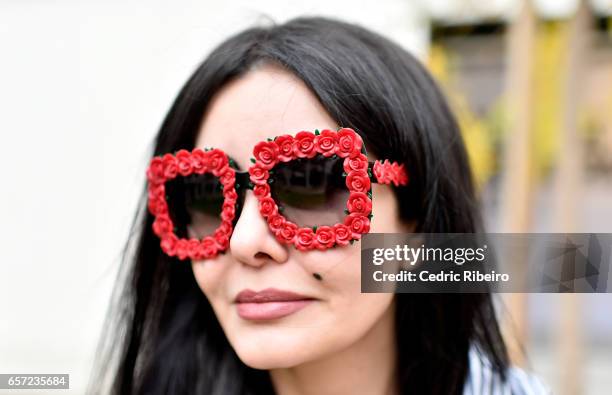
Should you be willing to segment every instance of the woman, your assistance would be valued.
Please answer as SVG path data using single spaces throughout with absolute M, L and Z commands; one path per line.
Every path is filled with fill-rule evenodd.
M 221 247 L 199 253 L 177 250 L 174 242 L 160 241 L 159 234 L 199 238 L 213 233 L 206 215 L 218 216 L 221 205 L 209 212 L 205 211 L 215 203 L 207 200 L 200 211 L 192 209 L 212 195 L 224 201 L 212 176 L 200 178 L 198 184 L 211 188 L 194 199 L 186 183 L 165 190 L 175 224 L 154 222 L 158 207 L 144 196 L 128 253 L 127 278 L 119 300 L 118 328 L 109 330 L 107 361 L 117 361 L 105 372 L 112 381 L 112 393 L 183 394 L 432 394 L 485 393 L 534 388 L 535 383 L 516 369 L 509 368 L 507 352 L 498 327 L 490 294 L 360 294 L 360 243 L 338 243 L 321 248 L 308 248 L 292 236 L 289 244 L 273 230 L 259 202 L 262 193 L 243 172 L 266 158 L 261 144 L 282 136 L 298 139 L 298 132 L 357 133 L 369 161 L 384 159 L 407 172 L 394 183 L 371 183 L 371 222 L 359 225 L 371 232 L 475 232 L 482 229 L 468 162 L 457 124 L 436 84 L 418 61 L 394 43 L 360 27 L 324 18 L 298 18 L 276 27 L 247 29 L 224 42 L 199 66 L 181 90 L 164 121 L 155 142 L 154 156 L 160 158 L 184 150 L 183 157 L 219 148 L 233 170 L 236 188 L 242 184 L 225 213 L 232 232 Z M 345 199 L 334 185 L 343 170 L 333 169 L 332 156 L 330 168 L 287 164 L 274 172 L 274 200 L 283 202 L 286 216 L 313 227 L 338 222 Z M 313 181 L 317 170 L 325 176 L 325 182 Z M 149 169 L 149 195 L 154 177 Z

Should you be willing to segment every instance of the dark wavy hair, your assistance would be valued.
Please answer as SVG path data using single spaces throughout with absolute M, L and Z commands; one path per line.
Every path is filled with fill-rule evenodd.
M 475 232 L 483 230 L 468 160 L 458 125 L 442 93 L 426 69 L 409 53 L 393 42 L 358 25 L 321 17 L 300 17 L 279 25 L 249 28 L 225 40 L 197 67 L 174 101 L 155 139 L 153 155 L 193 148 L 204 113 L 216 92 L 229 81 L 246 73 L 256 64 L 269 62 L 283 67 L 301 79 L 339 125 L 355 129 L 362 137 L 370 153 L 406 164 L 411 180 L 408 188 L 394 188 L 402 221 L 415 223 L 417 232 Z M 113 394 L 274 394 L 268 371 L 250 368 L 241 362 L 230 345 L 207 299 L 196 283 L 191 266 L 161 253 L 158 239 L 152 232 L 153 216 L 146 211 L 146 187 L 124 253 L 124 261 L 99 348 L 98 366 L 90 383 L 90 392 L 108 391 Z M 491 293 L 474 294 L 396 294 L 397 368 L 397 385 L 401 393 L 461 394 L 468 372 L 468 350 L 474 345 L 491 361 L 495 373 L 504 380 L 509 361 L 495 313 Z

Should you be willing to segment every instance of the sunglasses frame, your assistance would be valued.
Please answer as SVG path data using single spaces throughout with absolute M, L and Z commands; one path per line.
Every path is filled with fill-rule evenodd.
M 180 150 L 174 155 L 169 153 L 153 157 L 147 170 L 148 190 L 148 210 L 155 217 L 152 227 L 155 234 L 161 239 L 160 246 L 164 253 L 182 260 L 189 259 L 198 260 L 209 259 L 227 250 L 232 232 L 238 195 L 236 188 L 251 188 L 259 203 L 259 211 L 278 241 L 292 245 L 302 251 L 315 249 L 324 250 L 338 245 L 343 246 L 360 239 L 361 235 L 369 232 L 372 207 L 371 182 L 401 186 L 408 185 L 409 178 L 403 164 L 379 160 L 368 162 L 361 136 L 349 128 L 341 128 L 337 131 L 326 129 L 319 132 L 300 131 L 295 136 L 283 135 L 257 143 L 253 150 L 252 164 L 246 172 L 238 172 L 233 167 L 234 163 L 225 152 L 217 148 L 194 149 L 190 152 L 184 149 Z M 344 159 L 343 165 L 345 181 L 349 194 L 345 210 L 346 216 L 342 222 L 331 225 L 300 227 L 283 216 L 276 201 L 271 197 L 270 175 L 276 165 L 302 158 L 313 158 L 318 155 Z M 202 238 L 178 238 L 169 212 L 165 187 L 166 182 L 177 177 L 208 173 L 218 178 L 223 187 L 224 200 L 220 216 L 220 225 L 213 233 Z M 249 182 L 244 182 L 248 175 Z

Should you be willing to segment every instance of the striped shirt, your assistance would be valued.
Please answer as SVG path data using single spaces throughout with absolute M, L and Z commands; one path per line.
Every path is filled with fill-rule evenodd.
M 553 392 L 536 377 L 517 367 L 510 367 L 507 372 L 507 378 L 506 382 L 502 382 L 499 376 L 495 374 L 489 361 L 472 348 L 469 353 L 469 365 L 470 363 L 469 375 L 464 388 L 463 395 L 549 395 Z

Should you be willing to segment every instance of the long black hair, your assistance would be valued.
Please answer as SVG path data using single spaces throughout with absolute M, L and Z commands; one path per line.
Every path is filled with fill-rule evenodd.
M 322 17 L 300 17 L 279 25 L 249 28 L 224 41 L 199 65 L 180 91 L 163 122 L 155 140 L 153 155 L 193 148 L 203 115 L 215 93 L 227 82 L 246 73 L 257 63 L 268 62 L 281 66 L 303 80 L 338 125 L 354 128 L 362 137 L 368 149 L 376 155 L 404 163 L 410 175 L 410 187 L 394 189 L 402 221 L 415 223 L 418 232 L 475 232 L 483 230 L 469 164 L 457 123 L 436 83 L 418 60 L 392 41 L 356 25 Z M 208 301 L 196 283 L 191 266 L 164 255 L 151 228 L 153 219 L 147 211 L 145 188 L 126 249 L 123 273 L 115 291 L 115 303 L 109 314 L 101 347 L 100 365 L 105 367 L 92 382 L 92 392 L 100 391 L 105 383 L 113 394 L 274 394 L 268 372 L 250 368 L 240 361 L 227 340 Z M 495 373 L 504 378 L 509 359 L 495 316 L 491 294 L 396 294 L 397 366 L 397 383 L 400 393 L 461 394 L 468 372 L 468 351 L 475 346 L 491 361 Z

